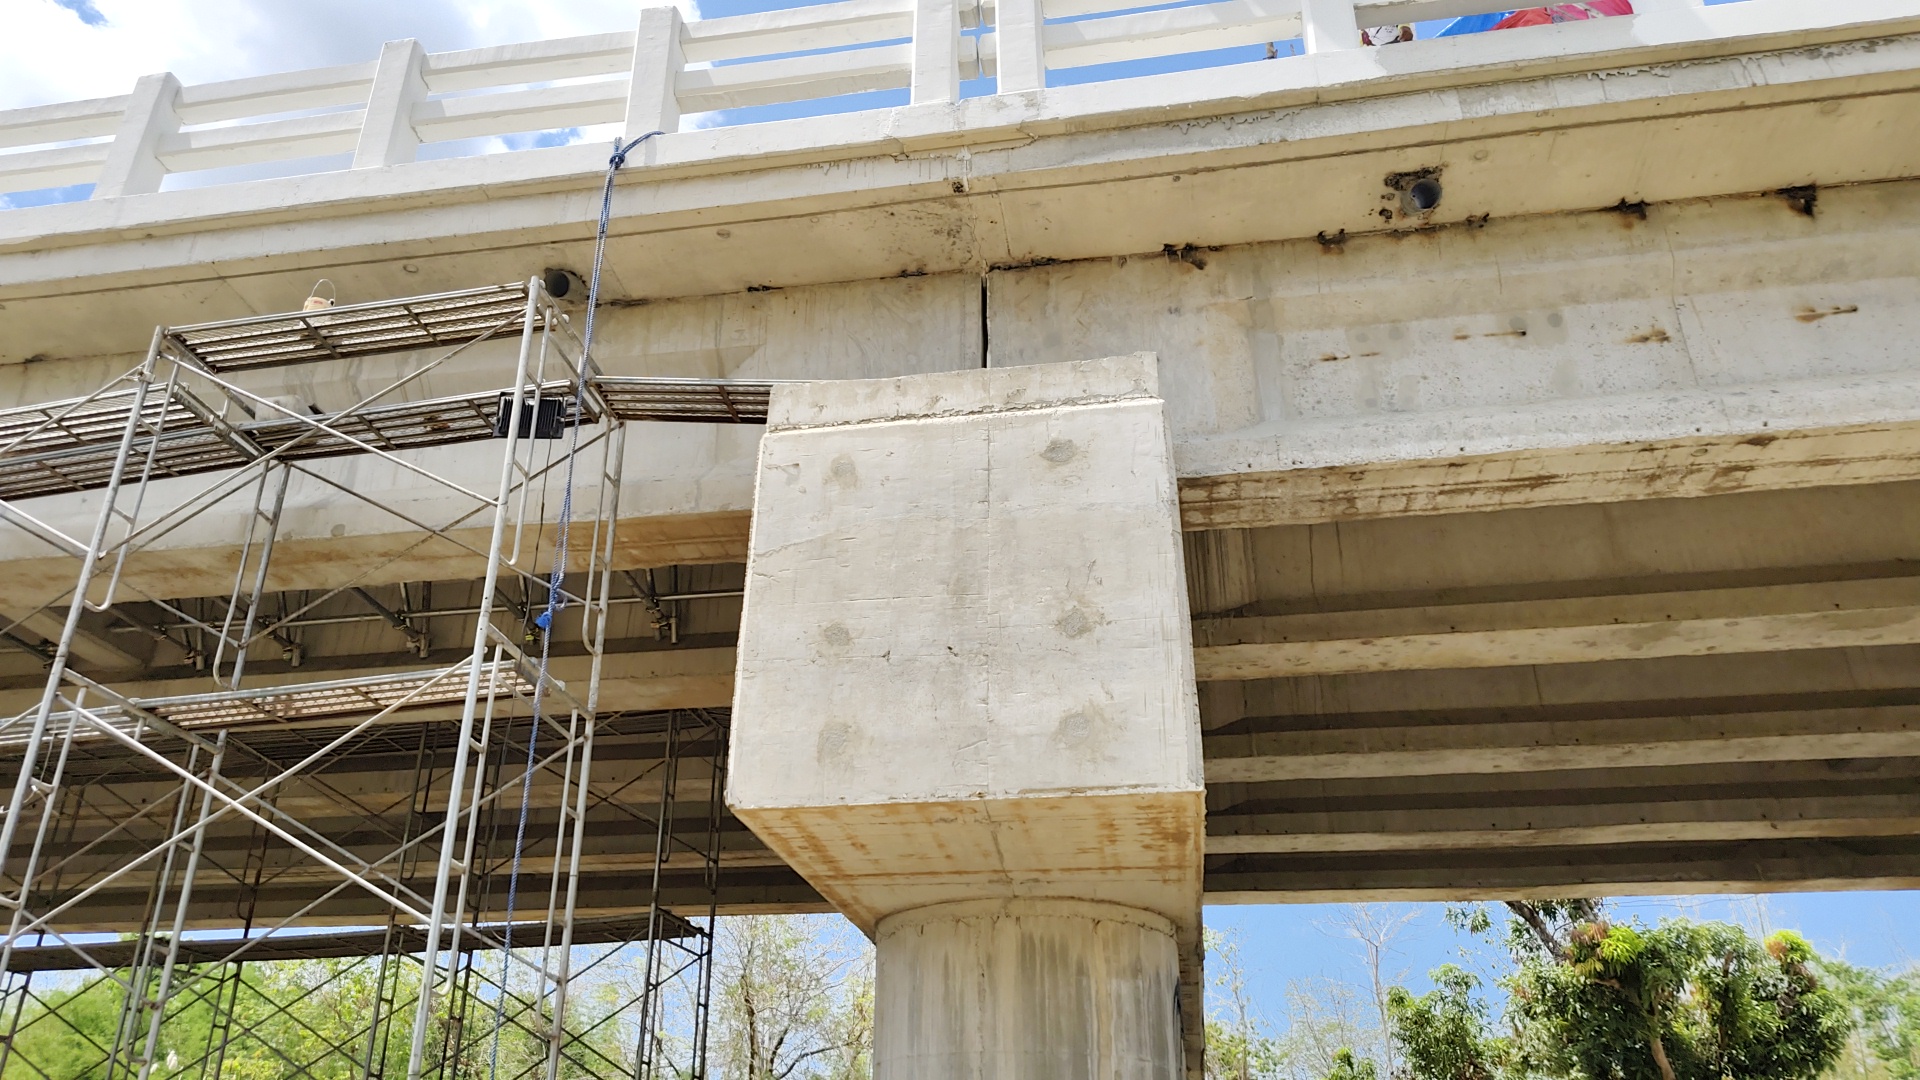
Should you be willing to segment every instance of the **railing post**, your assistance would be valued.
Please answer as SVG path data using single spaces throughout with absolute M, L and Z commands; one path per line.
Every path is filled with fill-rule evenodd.
M 683 17 L 676 7 L 652 7 L 641 10 L 636 35 L 624 131 L 627 138 L 637 138 L 653 131 L 673 132 L 678 129 L 680 116 L 677 88 L 678 77 L 684 66 L 682 43 Z
M 1305 51 L 1310 54 L 1358 48 L 1361 44 L 1353 0 L 1302 0 L 1303 40 Z
M 425 51 L 416 39 L 387 41 L 382 48 L 374 76 L 352 165 L 354 169 L 379 167 L 415 161 L 420 140 L 411 120 L 414 106 L 426 98 L 427 92 L 424 77 Z
M 1043 36 L 1044 18 L 1041 0 L 998 0 L 993 36 L 997 52 L 997 91 L 1003 93 L 1044 89 L 1046 70 Z
M 176 109 L 180 84 L 171 72 L 140 77 L 134 88 L 101 170 L 92 198 L 101 199 L 158 191 L 167 172 L 159 157 L 160 142 L 178 131 L 180 124 Z
M 915 0 L 913 26 L 911 89 L 910 100 L 914 103 L 956 101 L 959 97 L 959 20 L 957 0 Z

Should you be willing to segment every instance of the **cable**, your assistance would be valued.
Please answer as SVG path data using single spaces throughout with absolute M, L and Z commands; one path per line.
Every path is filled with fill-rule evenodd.
M 655 130 L 623 144 L 616 138 L 604 182 L 588 291 L 580 361 L 575 386 L 570 440 L 565 459 L 564 482 L 545 608 L 534 621 L 542 632 L 537 677 L 534 684 L 531 723 L 521 786 L 521 798 L 512 854 L 503 932 L 502 975 L 497 995 L 489 1068 L 490 1080 L 497 1075 L 500 1040 L 510 976 L 512 940 L 518 887 L 530 809 L 530 799 L 549 664 L 551 633 L 559 611 L 565 606 L 562 587 L 569 556 L 569 540 L 576 457 L 580 441 L 580 418 L 585 414 L 587 377 L 590 367 L 605 248 L 609 229 L 612 197 L 617 173 L 626 163 L 628 153 L 642 143 L 665 132 Z M 539 398 L 536 390 L 531 429 L 537 431 Z

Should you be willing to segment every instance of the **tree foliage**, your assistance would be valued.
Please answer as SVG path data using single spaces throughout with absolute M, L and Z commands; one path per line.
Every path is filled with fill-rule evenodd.
M 1388 1001 L 1393 1034 L 1403 1053 L 1406 1072 L 1412 1076 L 1440 1080 L 1494 1080 L 1511 1054 L 1506 1040 L 1486 1037 L 1487 1005 L 1475 992 L 1479 981 L 1470 973 L 1450 963 L 1430 973 L 1436 989 L 1416 998 L 1402 986 L 1391 989 Z
M 1209 960 L 1208 989 L 1214 991 L 1204 1026 L 1205 1047 L 1204 1058 L 1206 1080 L 1276 1080 L 1284 1076 L 1286 1055 L 1278 1040 L 1268 1033 L 1264 1018 L 1259 1014 L 1248 991 L 1237 939 L 1208 928 L 1202 932 L 1204 945 Z
M 1920 969 L 1891 975 L 1825 959 L 1817 967 L 1847 1005 L 1857 1027 L 1834 1075 L 1845 1080 L 1920 1080 Z
M 180 967 L 154 1052 L 154 1080 L 197 1080 L 217 1074 L 225 1080 L 353 1080 L 405 1076 L 419 981 L 417 965 L 389 966 L 384 987 L 378 958 L 342 958 L 248 963 L 237 982 L 231 967 Z M 868 1080 L 871 1074 L 872 970 L 871 947 L 855 934 L 832 934 L 820 919 L 788 917 L 746 917 L 722 921 L 714 977 L 709 1076 L 717 1080 Z M 144 1053 L 151 1011 L 125 1009 L 127 970 L 112 975 L 40 975 L 23 1005 L 0 1080 L 119 1080 Z M 494 989 L 501 972 L 498 952 L 474 958 L 485 965 L 473 995 L 438 995 L 427 1038 L 431 1074 L 448 1080 L 545 1076 L 552 997 L 540 998 L 526 973 L 515 967 L 511 996 L 503 1003 Z M 592 969 L 572 987 L 560 1074 L 566 1080 L 632 1076 L 639 1028 L 636 1004 L 644 945 L 582 947 L 574 970 Z M 674 1076 L 691 1057 L 690 1014 L 690 983 L 681 980 L 665 1001 L 662 1063 Z M 383 1008 L 392 1022 L 374 1023 Z
M 864 940 L 855 943 L 825 935 L 815 921 L 773 916 L 742 916 L 727 921 L 715 970 L 713 1058 L 716 1074 L 732 1080 L 864 1080 L 871 1075 L 872 955 Z
M 1735 925 L 1668 920 L 1656 926 L 1609 922 L 1595 901 L 1511 903 L 1507 937 L 1516 967 L 1500 983 L 1507 993 L 1504 1032 L 1496 1034 L 1475 976 L 1450 964 L 1431 973 L 1435 989 L 1419 997 L 1397 987 L 1390 996 L 1392 1034 L 1403 1055 L 1403 1080 L 1812 1080 L 1836 1065 L 1857 1025 L 1867 1024 L 1878 1048 L 1912 1057 L 1911 1025 L 1901 1027 L 1903 999 L 1895 982 L 1859 976 L 1854 982 L 1872 991 L 1849 995 L 1845 981 L 1830 976 L 1804 938 L 1785 930 L 1760 941 Z M 1493 928 L 1484 908 L 1453 912 L 1454 925 L 1481 934 Z M 1915 1080 L 1913 1073 L 1889 1073 L 1895 1080 Z
M 1510 982 L 1512 1005 L 1525 1038 L 1523 1059 L 1548 1075 L 1695 1080 L 1812 1080 L 1836 1060 L 1853 1025 L 1842 1001 L 1821 983 L 1811 966 L 1814 950 L 1798 935 L 1782 931 L 1760 943 L 1735 925 L 1670 920 L 1652 928 L 1594 922 L 1571 928 L 1563 957 L 1531 959 Z
M 322 1080 L 359 1080 L 368 1074 L 367 1055 L 379 1058 L 378 1075 L 404 1075 L 418 971 L 406 966 L 392 1008 L 404 1011 L 390 1038 L 374 1039 L 376 1006 L 381 1000 L 378 961 L 367 957 L 249 963 L 239 974 L 231 967 L 182 965 L 175 971 L 175 990 L 157 1034 L 152 1077 L 167 1079 L 219 1075 L 225 1080 L 277 1080 L 297 1076 Z M 143 1008 L 129 1018 L 123 981 L 133 977 L 124 969 L 108 975 L 57 976 L 25 1002 L 0 1077 L 98 1080 L 129 1075 L 128 1064 L 144 1057 L 151 1013 Z M 456 1080 L 502 1072 L 507 1076 L 546 1059 L 546 1042 L 521 1017 L 511 1014 L 496 1028 L 491 1003 L 469 998 L 466 1015 L 452 1022 L 443 998 L 429 1035 L 429 1047 L 444 1048 L 464 1032 L 445 1075 Z M 158 974 L 149 974 L 150 991 L 157 984 Z M 497 1042 L 498 1068 L 492 1060 Z
M 1327 1080 L 1378 1080 L 1378 1068 L 1371 1060 L 1356 1057 L 1351 1049 L 1343 1048 L 1335 1053 L 1331 1067 L 1327 1074 Z

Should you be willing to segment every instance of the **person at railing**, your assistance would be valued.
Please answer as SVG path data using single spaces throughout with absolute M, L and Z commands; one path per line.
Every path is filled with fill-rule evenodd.
M 1597 17 L 1634 14 L 1630 0 L 1585 0 L 1585 2 L 1559 4 L 1551 6 L 1517 10 L 1494 25 L 1493 30 L 1584 20 Z
M 1558 4 L 1549 6 L 1466 16 L 1455 19 L 1435 36 L 1456 36 L 1492 30 L 1583 20 L 1595 17 L 1633 14 L 1631 0 L 1585 0 L 1585 2 Z
M 1373 46 L 1412 41 L 1415 37 L 1414 27 L 1410 24 L 1395 25 L 1367 28 L 1362 31 L 1362 44 Z

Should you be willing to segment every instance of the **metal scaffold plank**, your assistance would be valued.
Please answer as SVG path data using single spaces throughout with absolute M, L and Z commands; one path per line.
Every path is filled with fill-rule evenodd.
M 284 460 L 310 460 L 363 452 L 354 440 L 387 451 L 452 445 L 495 437 L 503 390 L 489 390 L 417 401 L 371 406 L 341 415 L 306 418 L 286 416 L 235 423 L 231 428 L 265 452 L 279 451 Z M 109 481 L 133 398 L 125 393 L 100 397 L 78 408 L 68 401 L 0 411 L 0 442 L 25 434 L 20 448 L 0 451 L 0 499 L 12 500 L 97 489 Z M 598 376 L 590 380 L 616 421 L 765 424 L 772 382 Z M 136 437 L 133 453 L 141 458 L 157 439 L 153 476 L 178 477 L 242 467 L 250 458 L 176 398 L 150 398 L 143 410 L 143 423 L 159 432 Z M 599 422 L 592 410 L 576 416 L 571 386 L 556 381 L 541 387 L 541 396 L 562 401 L 562 424 Z
M 419 950 L 423 937 L 417 928 L 401 926 L 389 940 L 387 930 L 355 931 L 326 930 L 248 937 L 200 937 L 181 941 L 180 960 L 186 963 L 218 963 L 244 947 L 248 962 L 341 959 L 382 955 L 383 951 L 405 954 Z M 14 950 L 11 965 L 13 971 L 73 971 L 128 966 L 138 943 L 131 941 L 89 943 L 77 948 L 68 945 L 25 947 Z M 572 945 L 626 944 L 648 940 L 649 921 L 643 916 L 575 920 Z M 651 930 L 656 939 L 689 939 L 705 930 L 671 912 L 661 912 Z M 474 930 L 496 940 L 505 926 L 482 923 Z
M 234 424 L 232 429 L 265 452 L 279 451 L 283 460 L 309 460 L 362 452 L 353 440 L 386 450 L 450 445 L 494 437 L 501 391 L 485 391 L 411 402 L 374 406 L 339 416 L 306 418 L 282 417 Z M 0 455 L 0 498 L 11 499 L 87 490 L 105 485 L 119 451 L 116 442 L 94 439 L 35 454 Z M 135 439 L 135 455 L 143 456 L 157 437 L 159 443 L 154 462 L 154 476 L 184 476 L 240 467 L 250 459 L 215 430 L 182 408 L 181 419 L 159 434 Z M 542 388 L 543 396 L 564 396 L 570 407 L 572 399 L 565 384 L 557 383 Z M 124 427 L 126 415 L 124 404 L 116 422 Z
M 137 731 L 147 713 L 185 730 L 240 730 L 317 724 L 329 720 L 343 725 L 397 705 L 410 709 L 457 703 L 466 696 L 466 676 L 450 677 L 444 668 L 424 671 L 230 691 L 133 700 L 137 710 L 113 706 L 91 709 L 95 715 L 107 718 L 123 731 Z M 485 664 L 480 694 L 529 696 L 533 685 L 512 662 Z M 19 746 L 26 737 L 16 724 L 0 730 L 0 755 Z M 99 737 L 83 730 L 74 738 Z
M 492 333 L 518 333 L 524 328 L 527 284 L 516 283 L 413 298 L 246 318 L 171 328 L 168 341 L 211 371 L 218 373 L 466 343 Z
M 657 423 L 662 421 L 765 424 L 774 381 L 682 379 L 645 377 L 599 376 L 592 381 L 616 419 Z

